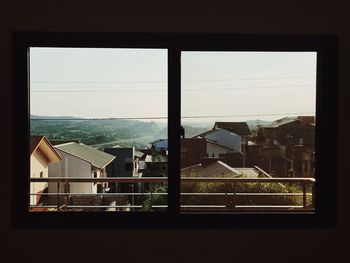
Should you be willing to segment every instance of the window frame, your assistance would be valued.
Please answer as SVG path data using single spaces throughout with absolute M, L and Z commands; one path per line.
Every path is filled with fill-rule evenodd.
M 336 142 L 338 121 L 337 116 L 337 35 L 294 35 L 210 34 L 158 33 L 129 33 L 33 32 L 15 31 L 12 36 L 13 80 L 12 98 L 13 107 L 12 130 L 13 134 L 12 143 L 12 224 L 14 228 L 38 229 L 51 228 L 130 228 L 134 229 L 141 228 L 324 228 L 335 227 L 337 222 L 337 146 Z M 168 136 L 169 140 L 168 185 L 168 210 L 164 212 L 131 212 L 117 214 L 113 213 L 95 212 L 68 213 L 64 212 L 29 212 L 29 144 L 30 135 L 29 102 L 29 47 L 133 48 L 155 48 L 168 49 Z M 250 213 L 238 212 L 214 214 L 180 214 L 180 169 L 181 103 L 181 51 L 287 51 L 291 52 L 306 51 L 317 51 L 316 110 L 316 130 L 315 147 L 316 156 L 315 213 L 299 212 L 258 212 Z

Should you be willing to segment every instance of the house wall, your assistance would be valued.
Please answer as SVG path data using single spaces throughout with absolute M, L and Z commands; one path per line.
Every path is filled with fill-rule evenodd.
M 233 149 L 233 152 L 241 152 L 241 136 L 235 134 L 224 129 L 219 129 L 221 130 L 218 130 L 205 136 L 205 138 L 206 138 L 215 142 L 228 148 Z
M 31 156 L 30 161 L 30 167 L 31 175 L 29 175 L 33 178 L 40 178 L 40 173 L 43 172 L 43 178 L 48 177 L 48 164 L 49 162 L 45 155 L 39 150 L 41 149 L 37 149 Z M 30 185 L 30 189 L 31 193 L 37 193 L 44 190 L 46 188 L 47 184 L 47 183 L 43 182 L 45 183 L 31 183 Z M 30 198 L 30 202 L 31 206 L 36 204 L 37 196 L 31 196 Z
M 208 157 L 219 157 L 220 154 L 223 154 L 237 152 L 235 151 L 231 151 L 228 149 L 223 148 L 218 145 L 211 143 L 207 143 L 207 153 Z
M 207 157 L 207 144 L 205 139 L 198 139 L 186 138 L 180 140 L 181 147 L 180 152 L 181 150 L 181 156 L 180 164 L 181 168 L 184 168 L 193 165 L 201 163 L 201 157 Z
M 61 262 L 66 259 L 85 263 L 105 261 L 114 262 L 117 258 L 126 262 L 147 262 L 151 258 L 153 263 L 160 262 L 270 262 L 298 263 L 311 262 L 340 262 L 349 257 L 348 240 L 350 232 L 349 191 L 350 180 L 348 164 L 348 151 L 350 144 L 348 139 L 350 106 L 349 102 L 350 92 L 350 18 L 349 14 L 350 2 L 345 0 L 305 1 L 288 0 L 212 1 L 146 1 L 73 1 L 69 0 L 51 1 L 31 1 L 5 0 L 1 2 L 0 15 L 0 90 L 2 101 L 0 106 L 3 113 L 2 144 L 4 152 L 8 153 L 3 156 L 3 164 L 10 164 L 12 160 L 11 153 L 15 151 L 22 152 L 19 148 L 14 149 L 11 141 L 12 135 L 12 102 L 12 74 L 11 33 L 15 30 L 97 32 L 166 32 L 268 34 L 339 34 L 339 72 L 338 137 L 324 143 L 336 143 L 338 147 L 338 164 L 335 168 L 335 174 L 340 182 L 338 186 L 338 227 L 329 229 L 244 229 L 239 227 L 227 229 L 172 229 L 108 229 L 99 231 L 95 229 L 27 230 L 11 228 L 11 217 L 12 171 L 10 165 L 5 165 L 1 179 L 0 204 L 1 210 L 0 225 L 1 253 L 3 260 L 8 258 L 13 262 L 36 262 L 42 259 L 49 259 L 50 263 Z M 248 102 L 246 107 L 255 107 Z M 142 239 L 142 245 L 135 245 Z
M 58 149 L 57 149 L 63 160 L 59 163 L 49 163 L 49 177 L 92 177 L 93 175 L 91 164 L 81 159 L 66 153 Z M 96 193 L 96 186 L 91 183 L 70 183 L 70 193 Z M 49 193 L 53 193 L 57 192 L 57 183 L 49 183 Z M 64 192 L 64 183 L 60 183 L 60 192 Z M 99 177 L 100 171 L 96 169 L 97 177 Z
M 138 166 L 138 164 L 135 165 L 134 160 L 134 154 L 135 150 L 134 146 L 129 148 L 105 148 L 104 151 L 105 152 L 112 155 L 117 157 L 108 165 L 107 166 L 107 173 L 109 177 L 131 177 L 135 174 L 135 170 Z M 130 170 L 126 170 L 126 164 L 128 164 L 134 168 Z

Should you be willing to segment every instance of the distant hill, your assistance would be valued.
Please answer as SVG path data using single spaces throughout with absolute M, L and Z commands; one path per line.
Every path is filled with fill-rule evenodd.
M 183 125 L 183 126 L 185 130 L 185 138 L 191 138 L 195 136 L 205 132 L 211 129 L 212 128 L 195 127 Z
M 135 120 L 127 120 L 115 119 L 109 120 L 104 119 L 100 120 L 96 119 L 87 119 L 68 116 L 43 116 L 31 115 L 31 134 L 36 135 L 44 135 L 50 140 L 56 141 L 79 140 L 83 143 L 94 146 L 99 147 L 103 145 L 113 146 L 109 144 L 124 144 L 128 146 L 144 147 L 152 141 L 161 137 L 163 138 L 167 138 L 166 128 L 164 128 L 164 124 L 159 125 L 154 122 L 146 122 Z
M 36 115 L 32 115 L 31 113 L 30 118 L 33 119 L 84 119 L 80 117 L 66 116 L 48 116 Z
M 64 141 L 75 140 L 98 148 L 109 147 L 118 144 L 123 144 L 127 146 L 145 147 L 151 142 L 158 139 L 166 139 L 168 134 L 167 123 L 139 121 L 137 120 L 111 119 L 112 120 L 85 119 L 80 117 L 66 116 L 47 116 L 31 115 L 31 124 L 30 126 L 32 135 L 45 135 L 49 140 L 56 141 Z M 197 123 L 184 123 L 183 126 L 185 129 L 185 137 L 190 138 L 213 128 L 214 123 Z M 250 129 L 254 129 L 257 125 L 265 125 L 270 123 L 269 121 L 257 120 L 246 121 Z

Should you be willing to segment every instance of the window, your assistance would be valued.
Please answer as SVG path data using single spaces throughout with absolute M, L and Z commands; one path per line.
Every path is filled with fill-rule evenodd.
M 14 121 L 14 147 L 22 146 L 24 152 L 14 153 L 13 174 L 13 218 L 15 226 L 24 227 L 76 227 L 80 226 L 100 228 L 111 227 L 262 227 L 314 227 L 333 226 L 336 221 L 336 179 L 334 170 L 336 166 L 336 144 L 330 144 L 326 151 L 320 146 L 320 142 L 331 141 L 328 137 L 335 138 L 337 133 L 336 104 L 337 100 L 336 57 L 336 36 L 276 36 L 228 35 L 144 34 L 40 33 L 19 32 L 14 34 L 13 56 L 14 62 L 14 106 L 15 119 L 24 121 Z M 166 132 L 168 141 L 149 142 L 156 148 L 159 142 L 159 155 L 144 161 L 162 174 L 162 166 L 167 172 L 166 190 L 167 200 L 166 210 L 153 213 L 138 211 L 134 213 L 102 213 L 94 211 L 83 213 L 71 213 L 63 211 L 56 213 L 28 212 L 29 183 L 38 180 L 29 178 L 30 167 L 28 158 L 30 126 L 29 96 L 29 83 L 34 80 L 28 78 L 29 69 L 28 56 L 31 52 L 31 48 L 88 48 L 94 52 L 99 48 L 120 49 L 157 49 L 166 50 L 167 94 L 167 127 Z M 181 153 L 181 133 L 186 140 L 189 129 L 181 130 L 181 107 L 186 105 L 183 97 L 183 77 L 184 56 L 185 52 L 195 52 L 200 56 L 208 52 L 296 52 L 314 52 L 317 57 L 316 68 L 315 137 L 315 170 L 316 178 L 314 186 L 314 211 L 302 212 L 280 211 L 255 211 L 247 213 L 243 211 L 220 211 L 184 213 L 182 203 Z M 263 158 L 271 168 L 271 176 L 277 176 L 285 168 L 274 165 L 282 160 L 277 156 L 268 155 Z M 269 145 L 268 151 L 277 152 L 288 149 L 275 147 L 286 142 L 286 138 L 276 138 L 272 131 L 271 137 L 264 139 Z M 254 146 L 252 151 L 232 153 L 228 157 L 233 162 L 249 162 L 248 154 L 254 155 Z M 217 144 L 218 140 L 200 137 L 199 141 L 209 140 L 216 152 L 223 145 Z M 293 163 L 287 160 L 285 170 L 292 164 L 296 167 L 295 172 L 303 172 L 301 161 Z M 99 134 L 93 138 L 95 144 L 103 143 L 107 135 Z M 212 157 L 204 149 L 203 164 Z M 110 153 L 112 163 L 118 161 L 118 153 Z M 199 105 L 200 98 L 194 96 L 191 103 Z M 290 151 L 298 156 L 298 144 Z M 267 146 L 262 149 L 256 149 L 256 153 L 267 151 Z M 197 156 L 188 148 L 187 155 Z M 299 143 L 299 137 L 288 138 Z M 127 201 L 132 204 L 135 200 L 130 197 Z M 259 173 L 260 177 L 266 171 L 262 169 Z M 305 137 L 302 146 L 308 144 Z M 190 183 L 197 179 L 185 179 Z M 200 148 L 206 143 L 198 142 Z M 148 98 L 143 105 L 149 105 Z M 168 159 L 165 167 L 163 159 Z M 122 179 L 134 187 L 127 179 Z M 330 157 L 329 150 L 334 153 Z M 72 183 L 70 191 L 74 191 Z M 274 139 L 278 145 L 273 145 Z M 117 166 L 112 166 L 115 172 Z M 103 177 L 95 180 L 105 180 Z M 218 128 L 220 123 L 213 126 Z M 131 102 L 128 106 L 135 106 Z M 235 149 L 242 149 L 239 145 Z M 199 70 L 192 73 L 198 74 Z M 199 67 L 206 64 L 198 64 Z M 84 179 L 73 179 L 77 181 Z
M 102 204 L 119 212 L 156 211 L 160 208 L 166 208 L 166 195 L 158 195 L 158 190 L 164 182 L 163 178 L 159 184 L 153 179 L 151 189 L 155 193 L 143 192 L 139 189 L 142 183 L 137 180 L 146 174 L 137 169 L 137 158 L 146 158 L 162 155 L 163 146 L 153 151 L 145 146 L 158 139 L 163 143 L 167 138 L 167 54 L 165 49 L 89 48 L 46 47 L 29 47 L 30 99 L 30 131 L 31 139 L 43 137 L 50 151 L 42 151 L 47 160 L 48 172 L 47 180 L 56 178 L 72 185 L 72 191 L 68 193 L 55 186 L 55 182 L 49 182 L 48 203 L 46 208 L 51 212 L 59 212 L 62 208 L 66 212 L 79 212 L 87 210 L 99 212 L 103 211 Z M 48 157 L 56 152 L 69 158 L 58 161 Z M 117 178 L 127 178 L 131 181 L 135 181 L 133 191 L 129 190 L 129 184 Z M 36 170 L 36 151 L 31 156 L 31 170 Z M 159 177 L 159 173 L 155 168 L 147 171 L 149 177 Z M 101 203 L 95 202 L 97 192 L 101 197 Z M 74 182 L 75 178 L 86 178 L 84 182 Z M 149 194 L 157 195 L 157 199 L 150 200 Z M 53 193 L 63 195 L 59 200 Z M 31 206 L 29 211 L 35 211 L 35 207 Z M 92 177 L 88 171 L 94 169 Z M 167 176 L 164 172 L 162 178 Z

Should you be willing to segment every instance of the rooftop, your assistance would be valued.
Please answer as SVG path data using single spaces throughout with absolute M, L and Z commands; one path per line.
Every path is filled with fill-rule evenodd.
M 273 122 L 271 124 L 262 126 L 264 128 L 277 128 L 284 125 L 294 122 L 304 123 L 306 124 L 315 125 L 315 117 L 313 116 L 295 116 L 293 117 L 286 117 L 276 120 Z
M 58 162 L 62 160 L 61 156 L 58 153 L 51 144 L 45 136 L 30 136 L 30 155 L 34 154 L 37 149 L 41 149 L 39 150 L 46 156 L 50 163 L 51 162 Z
M 266 177 L 263 172 L 259 172 L 259 170 L 255 168 L 233 168 L 226 164 L 221 161 L 217 161 L 206 166 L 205 165 L 199 164 L 188 167 L 181 169 L 181 176 L 186 177 L 224 177 L 249 178 L 258 178 L 262 176 Z
M 247 123 L 245 122 L 215 122 L 213 129 L 222 128 L 230 131 L 236 133 L 236 134 L 241 136 L 250 135 L 251 133 Z
M 69 142 L 71 143 L 67 143 L 59 145 L 53 146 L 56 148 L 62 151 L 77 157 L 88 162 L 93 166 L 101 169 L 107 165 L 117 157 L 114 156 L 109 154 L 102 151 L 96 149 L 90 146 L 81 143 Z

